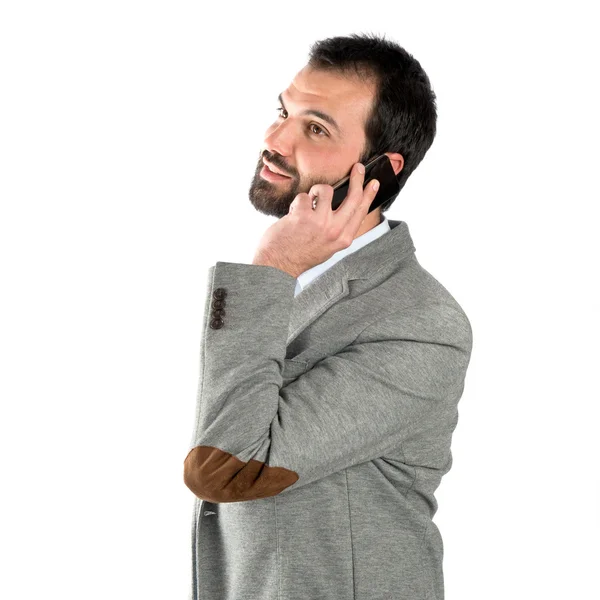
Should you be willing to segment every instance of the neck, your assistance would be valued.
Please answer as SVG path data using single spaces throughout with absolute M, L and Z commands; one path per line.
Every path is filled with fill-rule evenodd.
M 369 213 L 364 220 L 355 236 L 354 240 L 381 223 L 383 221 L 383 217 L 380 209 L 376 209 Z

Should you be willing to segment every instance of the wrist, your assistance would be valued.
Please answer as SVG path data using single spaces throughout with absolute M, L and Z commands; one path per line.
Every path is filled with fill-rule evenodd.
M 284 263 L 283 261 L 277 260 L 263 253 L 255 255 L 252 264 L 256 265 L 269 266 L 276 268 L 283 271 L 293 277 L 297 278 L 301 271 L 299 271 L 291 265 Z

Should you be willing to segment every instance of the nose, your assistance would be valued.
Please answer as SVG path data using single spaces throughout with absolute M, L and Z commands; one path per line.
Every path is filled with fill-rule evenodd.
M 267 149 L 271 155 L 278 155 L 284 157 L 291 155 L 291 149 L 293 144 L 292 139 L 293 134 L 290 127 L 286 127 L 286 121 L 272 126 L 266 132 L 263 143 L 263 149 Z M 289 173 L 289 170 L 282 167 L 282 169 Z M 268 155 L 265 159 L 269 160 Z M 276 161 L 272 161 L 276 165 Z

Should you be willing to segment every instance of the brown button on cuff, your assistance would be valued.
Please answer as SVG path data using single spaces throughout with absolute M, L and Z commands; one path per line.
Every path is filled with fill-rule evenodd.
M 213 293 L 212 309 L 210 325 L 211 329 L 220 329 L 224 324 L 223 318 L 225 315 L 224 307 L 227 305 L 225 299 L 227 295 L 227 292 L 225 288 L 220 287 L 215 289 Z

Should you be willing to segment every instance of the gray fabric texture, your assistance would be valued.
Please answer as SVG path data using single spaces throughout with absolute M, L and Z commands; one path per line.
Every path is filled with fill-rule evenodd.
M 195 422 L 189 450 L 199 445 L 216 447 L 246 463 L 252 459 L 296 472 L 299 480 L 273 496 L 249 501 L 214 503 L 195 496 L 192 520 L 191 600 L 444 600 L 442 536 L 432 519 L 438 507 L 434 492 L 452 465 L 451 442 L 472 348 L 472 329 L 466 314 L 447 290 L 418 261 L 406 222 L 389 220 L 391 230 L 333 265 L 295 297 L 296 278 L 271 266 L 218 262 L 209 268 L 200 355 L 200 369 Z M 219 287 L 227 291 L 224 325 L 218 329 L 209 328 L 212 293 Z

